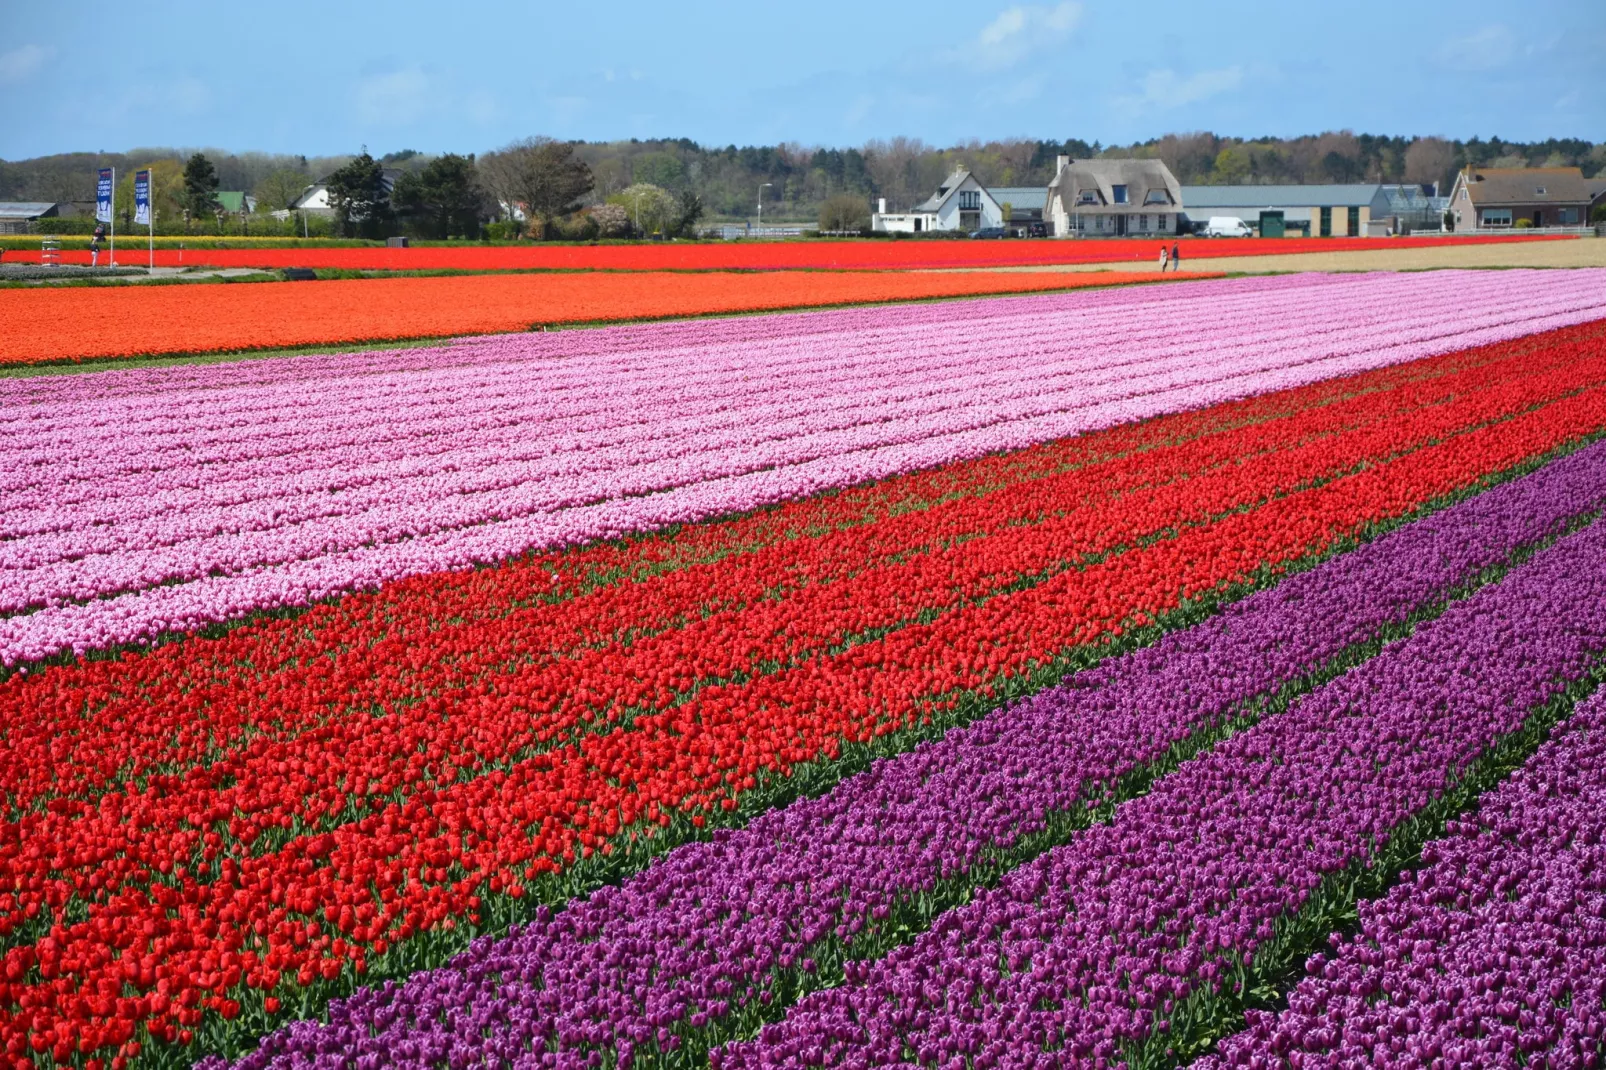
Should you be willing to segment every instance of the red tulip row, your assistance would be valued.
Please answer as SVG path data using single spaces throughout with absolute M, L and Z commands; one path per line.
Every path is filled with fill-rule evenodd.
M 1007 487 L 980 501 L 960 502 L 833 537 L 832 556 L 787 563 L 801 575 L 739 567 L 681 577 L 713 592 L 701 618 L 624 648 L 600 646 L 495 674 L 486 693 L 476 689 L 448 700 L 436 694 L 407 706 L 391 691 L 389 716 L 340 715 L 299 736 L 266 737 L 135 796 L 110 793 L 93 802 L 62 799 L 7 828 L 15 851 L 0 850 L 0 882 L 44 883 L 44 899 L 53 912 L 98 907 L 127 883 L 183 865 L 205 880 L 219 855 L 266 853 L 292 833 L 328 831 L 470 771 L 507 766 L 604 724 L 628 722 L 636 711 L 671 709 L 696 687 L 761 675 L 817 657 L 846 642 L 997 594 L 1028 576 L 1040 580 L 1096 555 L 1239 508 L 1555 397 L 1597 380 L 1604 369 L 1569 358 L 1556 368 L 1550 359 L 1529 358 L 1490 388 L 1468 390 L 1490 381 L 1488 367 L 1332 405 L 1305 415 L 1102 465 L 1090 493 L 1085 470 Z M 897 540 L 925 551 L 888 561 L 882 527 L 910 529 L 918 519 L 918 537 Z M 20 896 L 8 921 L 22 924 L 33 899 Z M 1125 499 L 1112 491 L 1146 487 L 1147 494 Z M 508 694 L 523 715 L 509 717 Z
M 304 835 L 263 858 L 223 851 L 229 813 L 203 809 L 169 858 L 188 858 L 198 848 L 206 867 L 199 880 L 186 863 L 162 875 L 139 874 L 82 922 L 55 925 L 45 939 L 9 950 L 0 969 L 0 1036 L 11 1055 L 47 1050 L 69 1036 L 87 1051 L 124 1045 L 142 1022 L 154 1036 L 181 1038 L 209 1013 L 228 1018 L 247 989 L 294 989 L 333 976 L 429 929 L 479 921 L 486 896 L 518 898 L 527 882 L 679 813 L 718 813 L 765 775 L 838 754 L 843 744 L 887 734 L 1065 653 L 1176 608 L 1193 595 L 1247 578 L 1606 425 L 1599 337 L 1556 341 L 1529 359 L 1547 371 L 1481 375 L 1392 420 L 1369 424 L 1338 403 L 1328 406 L 1358 428 L 1322 439 L 1323 458 L 1294 447 L 1305 473 L 1278 467 L 1275 454 L 1249 463 L 1241 486 L 1223 468 L 1203 499 L 1171 502 L 1187 518 L 1241 508 L 1144 545 L 1007 586 L 896 630 L 741 681 L 708 684 L 682 705 L 654 708 L 608 730 L 466 779 L 439 768 L 432 782 L 328 832 Z M 524 719 L 537 695 L 523 696 L 516 676 L 471 696 L 486 712 L 452 714 L 472 723 Z M 982 541 L 995 575 L 1021 564 L 1002 539 Z M 569 679 L 578 692 L 598 691 L 633 650 L 600 665 L 596 680 Z M 1121 499 L 1105 523 L 1148 506 L 1144 495 Z M 941 578 L 968 580 L 961 552 Z M 1289 492 L 1261 502 L 1268 480 Z M 1301 482 L 1362 466 L 1314 487 Z M 1035 529 L 1027 525 L 1014 536 L 1028 544 Z M 1241 496 L 1261 479 L 1260 497 Z

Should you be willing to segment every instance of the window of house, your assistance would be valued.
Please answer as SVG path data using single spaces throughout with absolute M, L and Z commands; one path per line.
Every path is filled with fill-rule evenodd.
M 1144 201 L 1145 205 L 1158 204 L 1170 204 L 1168 192 L 1162 189 L 1151 189 L 1147 194 Z
M 1463 188 L 1460 193 L 1460 199 L 1464 201 L 1469 199 L 1469 193 L 1467 189 Z
M 1512 226 L 1512 213 L 1510 209 L 1489 209 L 1483 211 L 1481 215 L 1481 222 L 1483 226 Z
M 1562 225 L 1572 225 L 1579 222 L 1578 214 L 1578 210 L 1574 208 L 1562 208 L 1558 210 L 1558 222 Z
M 1546 195 L 1547 191 L 1545 186 L 1537 186 L 1536 189 L 1536 194 L 1541 196 Z
M 959 207 L 963 210 L 979 210 L 981 206 L 981 196 L 979 191 L 969 190 L 959 192 Z
M 1113 202 L 1117 204 L 1124 204 L 1128 202 L 1127 191 L 1127 185 L 1112 185 Z
M 1099 203 L 1099 195 L 1096 189 L 1085 189 L 1080 191 L 1077 200 L 1077 204 L 1090 205 L 1095 205 Z

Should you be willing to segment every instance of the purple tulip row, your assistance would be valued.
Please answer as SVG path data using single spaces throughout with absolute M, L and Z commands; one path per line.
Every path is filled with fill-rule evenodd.
M 1485 797 L 1476 816 L 1450 824 L 1446 836 L 1423 849 L 1424 869 L 1408 877 L 1384 898 L 1360 905 L 1358 934 L 1306 962 L 1307 977 L 1293 990 L 1283 1014 L 1250 1013 L 1248 1030 L 1221 1043 L 1219 1056 L 1200 1062 L 1200 1069 L 1380 1065 L 1420 1067 L 1511 1066 L 1582 1068 L 1600 1065 L 1606 1041 L 1606 694 L 1599 693 L 1582 702 L 1562 730 L 1505 784 Z
M 1113 820 L 1013 871 L 995 888 L 941 917 L 926 934 L 875 963 L 851 968 L 847 985 L 804 998 L 781 1023 L 712 1053 L 717 1070 L 818 1066 L 1097 1066 L 1116 1059 L 1165 1061 L 1168 1046 L 1187 1051 L 1234 1014 L 1262 969 L 1277 969 L 1317 927 L 1323 931 L 1348 910 L 1365 879 L 1383 880 L 1432 829 L 1436 807 L 1455 808 L 1456 792 L 1479 788 L 1492 771 L 1483 759 L 1538 743 L 1534 721 L 1559 715 L 1569 692 L 1584 686 L 1606 650 L 1606 523 L 1598 522 L 1551 547 L 1372 659 L 1160 780 L 1152 792 L 1121 807 Z
M 447 967 L 336 1004 L 329 1025 L 297 1024 L 273 1036 L 241 1066 L 398 1065 L 492 1061 L 531 1042 L 578 1058 L 597 1049 L 638 1057 L 688 1038 L 701 1046 L 755 1024 L 807 990 L 841 979 L 845 960 L 883 949 L 964 895 L 978 877 L 1008 869 L 1084 824 L 1090 806 L 1135 791 L 1134 776 L 1263 706 L 1268 697 L 1415 617 L 1517 550 L 1606 505 L 1606 442 L 1397 531 L 1234 605 L 1196 627 L 1113 661 L 844 782 L 830 794 L 760 817 L 747 828 L 677 850 L 638 876 L 494 941 L 482 941 Z
M 1354 276 L 1208 282 L 1169 288 L 989 300 L 954 306 L 916 306 L 629 330 L 510 336 L 394 355 L 399 371 L 372 354 L 229 365 L 0 384 L 0 488 L 10 505 L 0 526 L 0 630 L 0 661 L 10 663 L 127 642 L 421 573 L 498 560 L 526 551 L 710 517 L 880 477 L 1606 316 L 1606 288 L 1598 272 L 1554 277 L 1540 273 L 1471 273 L 1463 279 Z M 1434 301 L 1448 283 L 1461 288 L 1467 311 L 1444 318 Z

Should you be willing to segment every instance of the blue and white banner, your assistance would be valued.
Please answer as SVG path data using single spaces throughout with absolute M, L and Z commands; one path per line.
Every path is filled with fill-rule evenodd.
M 109 223 L 113 220 L 113 170 L 109 168 L 101 168 L 98 175 L 95 217 L 97 221 Z
M 134 220 L 136 224 L 151 225 L 150 196 L 150 183 L 151 173 L 149 169 L 136 171 L 134 178 L 134 201 L 135 205 Z

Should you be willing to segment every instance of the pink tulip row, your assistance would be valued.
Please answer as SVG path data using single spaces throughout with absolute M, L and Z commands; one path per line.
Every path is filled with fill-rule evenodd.
M 486 339 L 429 349 L 25 380 L 0 389 L 0 488 L 10 504 L 0 528 L 0 642 L 4 663 L 128 642 L 411 575 L 495 561 L 526 551 L 706 518 L 880 477 L 1606 316 L 1606 272 L 1477 272 L 1217 281 L 1170 287 Z

